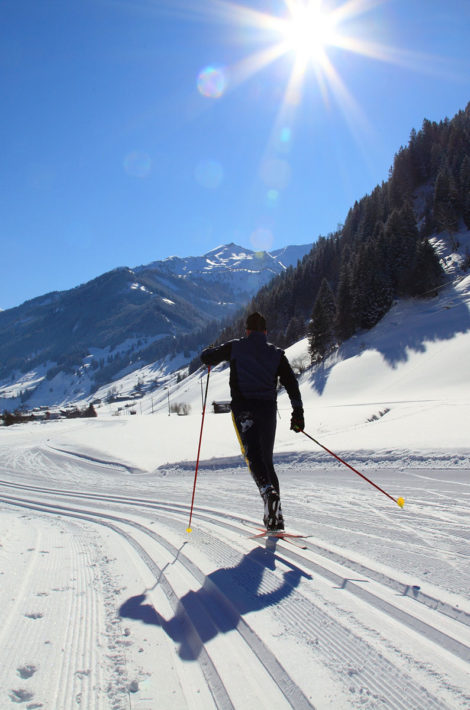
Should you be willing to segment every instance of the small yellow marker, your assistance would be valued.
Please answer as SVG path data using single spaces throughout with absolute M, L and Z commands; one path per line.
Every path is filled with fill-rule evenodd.
M 403 508 L 405 503 L 405 501 L 403 497 L 399 497 L 396 502 L 399 506 L 399 507 Z
M 186 530 L 186 532 L 190 533 L 192 532 L 192 528 L 188 527 Z

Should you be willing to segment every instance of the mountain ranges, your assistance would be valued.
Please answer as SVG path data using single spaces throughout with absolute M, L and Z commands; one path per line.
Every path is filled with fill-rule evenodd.
M 59 371 L 71 374 L 87 360 L 93 366 L 96 385 L 138 360 L 149 362 L 155 357 L 166 352 L 172 339 L 198 331 L 210 324 L 230 316 L 276 275 L 297 264 L 311 249 L 313 245 L 291 246 L 271 252 L 255 252 L 232 243 L 217 248 L 201 256 L 183 258 L 172 257 L 133 268 L 123 267 L 117 268 L 70 290 L 49 293 L 28 301 L 17 307 L 0 311 L 0 409 L 2 396 L 11 403 L 11 393 L 2 392 L 2 385 L 21 379 L 20 375 L 39 368 L 51 380 Z M 29 386 L 22 394 L 24 401 L 33 388 Z

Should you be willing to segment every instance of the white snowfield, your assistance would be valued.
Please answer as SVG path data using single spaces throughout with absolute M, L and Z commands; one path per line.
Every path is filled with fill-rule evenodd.
M 228 399 L 228 370 L 220 367 L 211 371 L 191 534 L 187 532 L 201 420 L 201 398 L 205 381 L 200 372 L 138 403 L 136 416 L 112 416 L 114 404 L 100 408 L 98 419 L 18 425 L 0 430 L 0 610 L 0 708 L 57 709 L 207 710 L 211 708 L 246 710 L 385 708 L 408 710 L 468 709 L 470 705 L 470 397 L 469 374 L 470 324 L 467 277 L 432 301 L 398 303 L 377 328 L 353 340 L 316 373 L 308 369 L 300 377 L 307 431 L 395 498 L 405 497 L 403 509 L 302 435 L 289 431 L 290 406 L 285 393 L 280 395 L 276 457 L 287 529 L 307 536 L 290 542 L 254 538 L 262 516 L 261 501 L 240 455 L 229 414 L 213 414 L 211 401 Z M 168 416 L 168 393 L 172 401 L 192 404 L 190 416 Z M 306 357 L 305 341 L 287 351 L 292 362 Z

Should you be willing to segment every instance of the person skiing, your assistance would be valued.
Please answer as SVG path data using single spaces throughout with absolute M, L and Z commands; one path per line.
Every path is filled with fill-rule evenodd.
M 263 523 L 268 531 L 284 531 L 284 522 L 281 505 L 279 481 L 273 465 L 273 451 L 275 438 L 277 407 L 277 387 L 278 379 L 287 391 L 292 406 L 291 429 L 296 432 L 304 431 L 303 405 L 296 377 L 283 350 L 267 342 L 266 320 L 260 313 L 254 312 L 246 319 L 246 337 L 229 341 L 219 346 L 206 348 L 200 355 L 202 362 L 208 366 L 214 366 L 224 361 L 230 362 L 230 381 L 232 417 L 242 452 L 264 503 Z

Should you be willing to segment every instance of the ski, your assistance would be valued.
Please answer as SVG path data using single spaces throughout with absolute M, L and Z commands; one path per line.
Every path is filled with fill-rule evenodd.
M 289 533 L 284 531 L 269 531 L 263 528 L 258 528 L 259 532 L 254 534 L 249 537 L 252 539 L 256 539 L 264 537 L 274 539 L 278 539 L 286 541 L 293 545 L 302 549 L 307 549 L 307 546 L 301 541 L 306 537 L 303 535 L 293 533 Z

